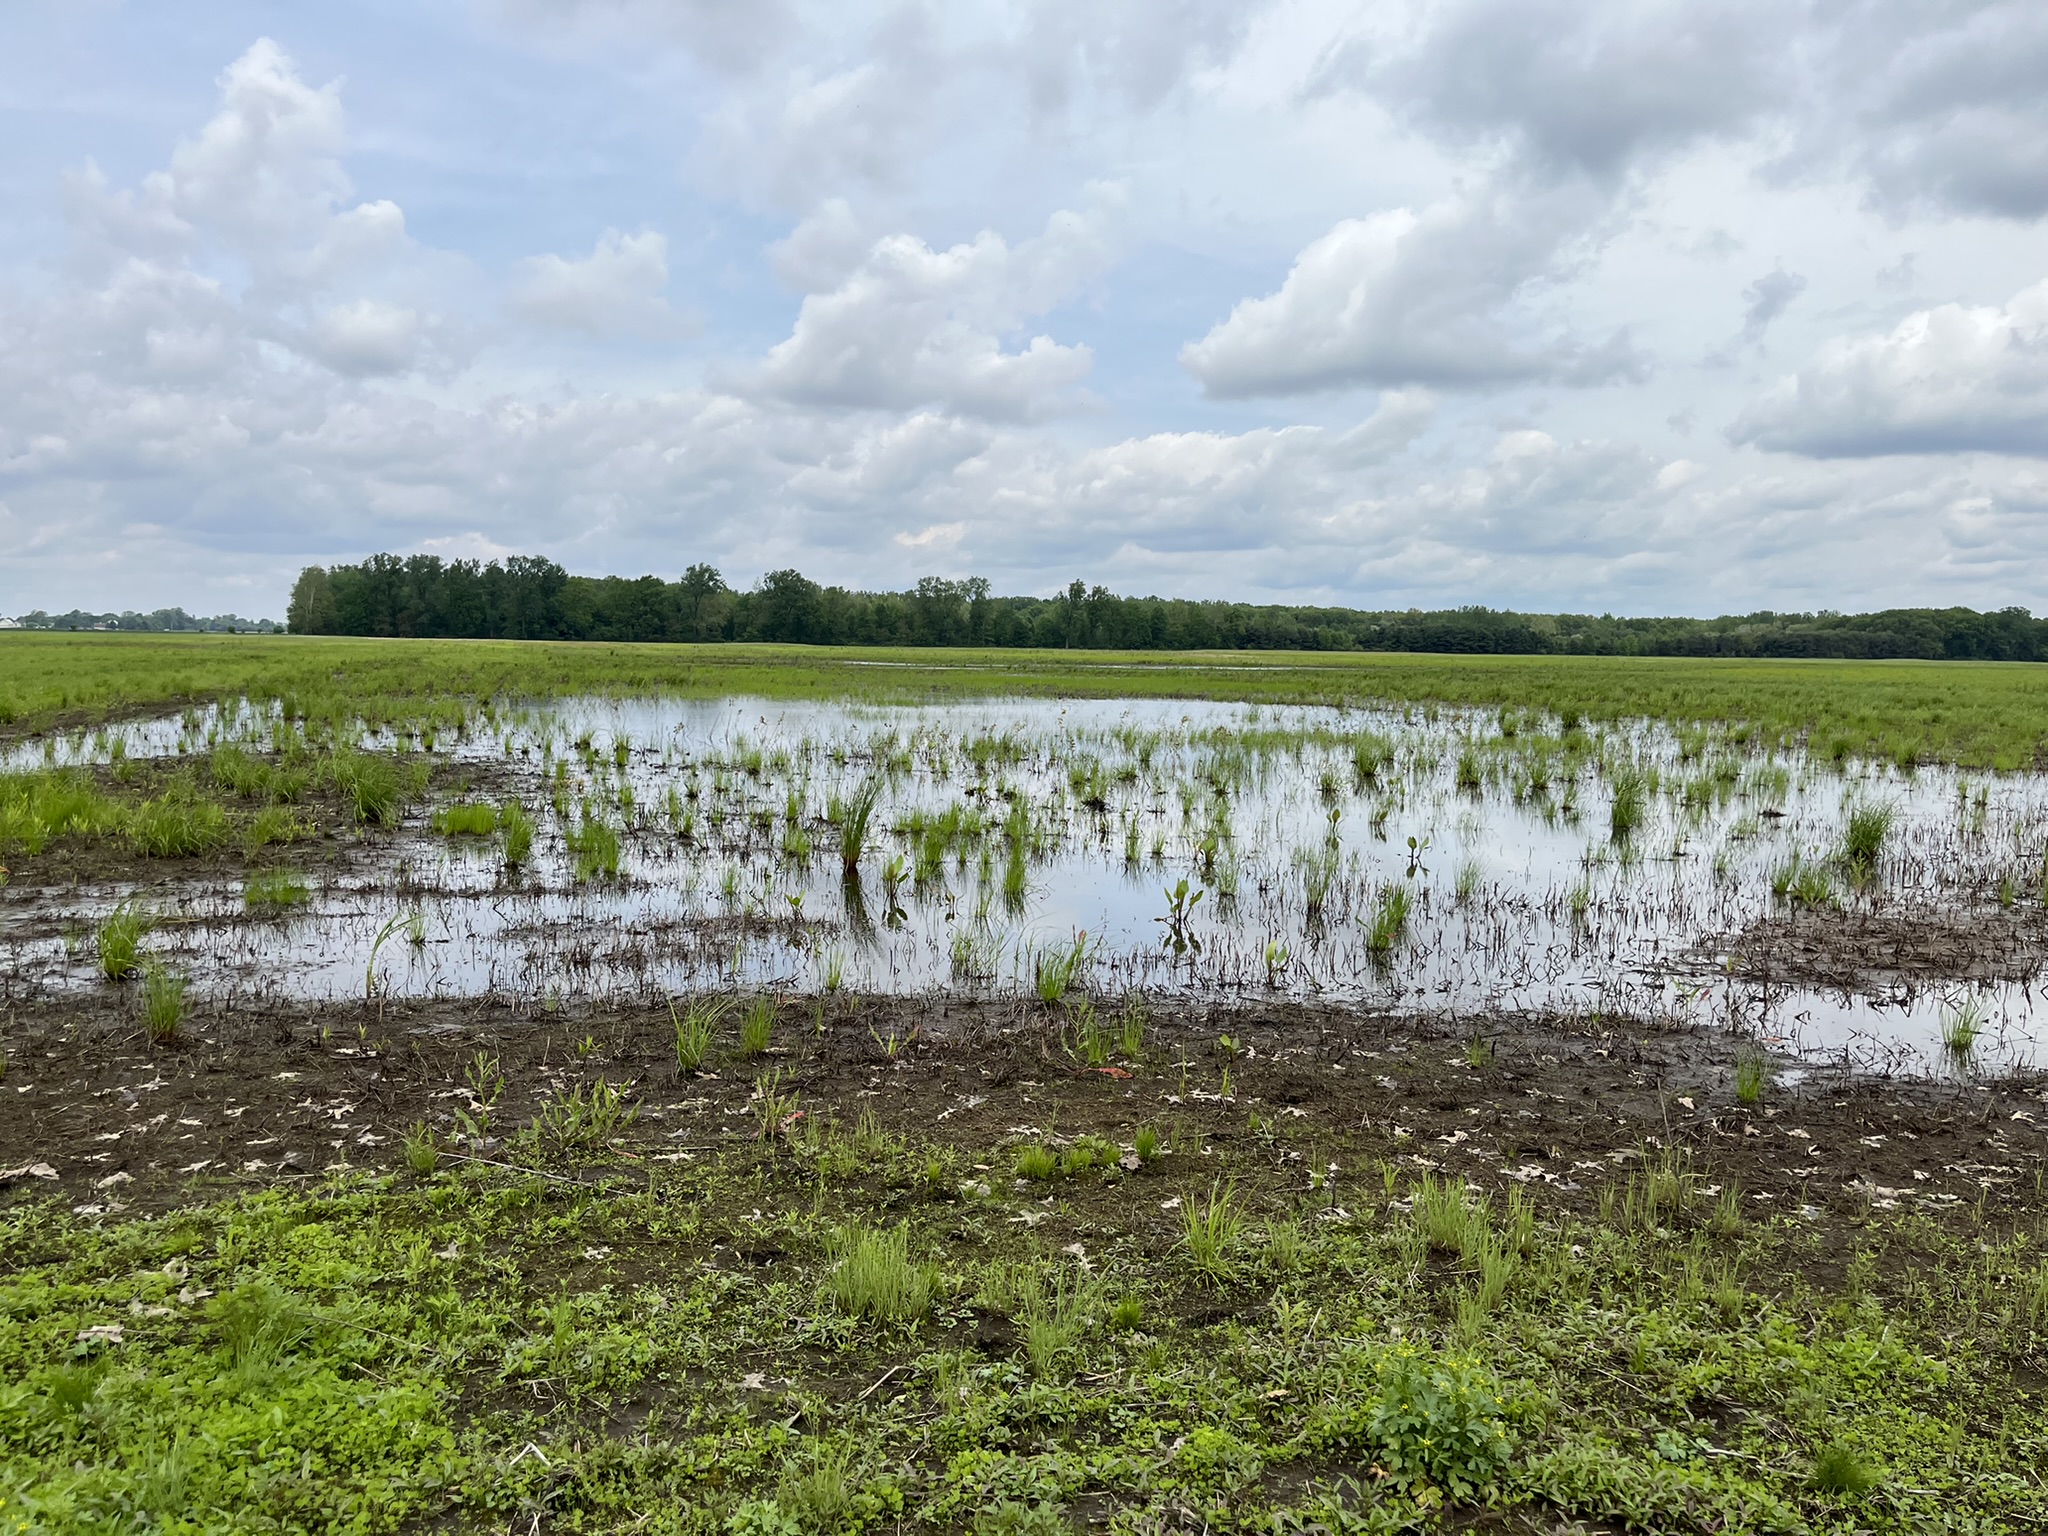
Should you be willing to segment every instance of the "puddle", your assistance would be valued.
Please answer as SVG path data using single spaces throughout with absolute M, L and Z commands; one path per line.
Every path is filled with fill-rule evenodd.
M 1961 1070 L 1943 1035 L 1969 1021 L 1976 1069 L 2035 1060 L 2043 942 L 2041 849 L 2048 838 L 2048 779 L 1855 764 L 1843 771 L 1790 754 L 1749 754 L 1733 737 L 1643 725 L 1561 733 L 1560 722 L 1443 710 L 1382 712 L 1165 701 L 996 700 L 921 708 L 654 699 L 495 709 L 425 745 L 475 769 L 490 799 L 516 793 L 537 821 L 533 858 L 508 878 L 496 838 L 442 838 L 421 805 L 350 874 L 310 875 L 311 899 L 282 920 L 245 912 L 239 882 L 166 882 L 141 894 L 164 921 L 147 943 L 203 994 L 242 1001 L 387 996 L 592 1000 L 728 984 L 904 993 L 942 989 L 1034 995 L 1041 957 L 1081 943 L 1090 989 L 1249 999 L 1272 995 L 1365 1001 L 1475 1018 L 1517 1011 L 1649 1014 L 1733 1026 L 1785 1049 L 1891 1071 Z M 9 994 L 102 987 L 78 938 L 131 889 L 0 890 Z M 261 739 L 280 718 L 246 707 L 143 721 L 15 748 L 10 767 L 204 752 L 213 739 Z M 1858 889 L 1836 857 L 1849 807 L 1888 806 L 1892 819 L 1873 878 Z M 884 783 L 856 882 L 842 881 L 838 834 L 827 813 L 874 775 Z M 620 832 L 619 878 L 576 881 L 568 839 L 587 814 Z M 1800 867 L 1840 904 L 1788 927 L 1778 885 Z M 1635 784 L 1641 824 L 1620 844 L 1610 826 Z M 1406 893 L 1406 921 L 1373 943 L 1389 893 Z

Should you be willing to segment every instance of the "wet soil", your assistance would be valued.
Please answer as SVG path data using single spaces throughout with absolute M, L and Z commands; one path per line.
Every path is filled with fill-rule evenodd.
M 1213 1154 L 1298 1199 L 1311 1171 L 1339 1165 L 1331 1202 L 1367 1198 L 1388 1163 L 1407 1179 L 1430 1167 L 1490 1189 L 1521 1183 L 1545 1202 L 1585 1208 L 1665 1149 L 1683 1149 L 1703 1182 L 1739 1187 L 1747 1209 L 1830 1217 L 1897 1208 L 2037 1211 L 2048 1136 L 2048 1079 L 1878 1081 L 1813 1070 L 1743 1106 L 1735 1088 L 1738 1043 L 1723 1035 L 1613 1020 L 1499 1018 L 1458 1023 L 1334 1007 L 1154 1008 L 1142 1052 L 1088 1067 L 1069 1047 L 1065 1013 L 1035 1004 L 944 998 L 785 999 L 767 1052 L 738 1059 L 732 1017 L 705 1071 L 679 1072 L 667 1007 L 545 1011 L 490 1002 L 361 1004 L 196 1014 L 177 1044 L 150 1046 L 128 1000 L 17 1005 L 5 1022 L 6 1068 L 0 1083 L 0 1200 L 56 1193 L 90 1211 L 146 1213 L 237 1189 L 306 1181 L 333 1167 L 400 1168 L 407 1127 L 427 1124 L 449 1145 L 461 1111 L 476 1112 L 472 1066 L 482 1052 L 504 1079 L 484 1160 L 524 1161 L 509 1139 L 545 1103 L 598 1081 L 624 1086 L 641 1111 L 584 1177 L 604 1177 L 762 1144 L 756 1080 L 773 1073 L 805 1116 L 874 1117 L 885 1130 L 974 1155 L 991 1181 L 1010 1180 L 1010 1146 L 1094 1135 L 1127 1147 L 1140 1125 L 1162 1131 L 1173 1152 L 1158 1164 L 1184 1180 Z M 1117 1217 L 1161 1222 L 1157 1202 L 1140 1202 Z
M 1740 933 L 1704 944 L 1700 950 L 1731 956 L 1735 974 L 1742 980 L 1874 994 L 1947 983 L 2024 982 L 2048 970 L 2048 910 L 2032 904 L 2008 907 L 1989 900 L 1965 910 L 1877 913 L 1844 908 L 1808 908 L 1776 913 Z

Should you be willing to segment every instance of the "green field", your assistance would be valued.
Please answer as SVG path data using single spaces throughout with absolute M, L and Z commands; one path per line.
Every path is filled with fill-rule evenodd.
M 1599 721 L 1643 717 L 1679 723 L 1725 722 L 1761 745 L 1802 743 L 1823 757 L 1859 756 L 2009 770 L 2037 766 L 2048 753 L 2048 667 L 2017 663 L 1783 661 L 1242 652 L 1163 655 L 1155 652 L 943 650 L 158 635 L 17 633 L 0 637 L 0 722 L 20 731 L 241 696 L 285 699 L 308 715 L 383 721 L 453 719 L 471 702 L 597 693 L 800 698 L 857 697 L 880 703 L 1001 694 L 1203 698 L 1281 704 L 1429 703 L 1537 709 Z

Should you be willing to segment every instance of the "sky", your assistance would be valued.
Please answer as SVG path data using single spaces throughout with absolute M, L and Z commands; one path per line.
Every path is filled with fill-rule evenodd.
M 987 575 L 998 592 L 1051 593 L 1076 577 L 1123 592 L 1275 602 L 1697 615 L 1931 604 L 2048 606 L 2048 8 L 2037 0 L 1029 0 L 870 4 L 859 0 L 429 0 L 313 6 L 213 0 L 170 6 L 64 0 L 0 13 L 0 611 L 169 607 L 276 617 L 299 569 L 388 551 L 472 558 L 543 554 L 577 573 L 668 576 L 708 560 L 737 587 L 792 565 L 820 582 L 895 590 L 926 576 Z

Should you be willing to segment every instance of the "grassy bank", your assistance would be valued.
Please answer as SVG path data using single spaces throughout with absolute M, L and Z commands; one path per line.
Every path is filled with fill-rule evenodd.
M 1003 694 L 1188 698 L 1359 706 L 1391 702 L 1530 708 L 1597 721 L 1634 717 L 1744 725 L 1752 741 L 1805 743 L 1825 757 L 1866 756 L 2010 769 L 2033 766 L 2048 753 L 2048 669 L 2023 664 L 1250 653 L 1171 655 L 1139 652 L 910 650 L 733 645 L 689 646 L 160 635 L 16 633 L 0 636 L 0 722 L 16 733 L 140 710 L 239 697 L 285 700 L 311 716 L 356 715 L 374 721 L 453 719 L 469 701 L 592 693 L 791 698 L 854 697 L 885 703 Z

